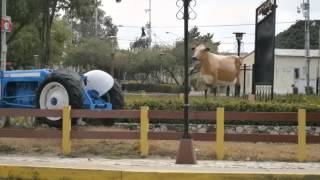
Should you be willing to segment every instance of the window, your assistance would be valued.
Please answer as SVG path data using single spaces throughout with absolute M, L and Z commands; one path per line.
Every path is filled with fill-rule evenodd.
M 299 68 L 295 68 L 294 71 L 294 77 L 295 79 L 299 79 Z

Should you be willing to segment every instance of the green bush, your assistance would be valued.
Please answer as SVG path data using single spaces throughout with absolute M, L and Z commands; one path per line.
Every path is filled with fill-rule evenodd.
M 236 112 L 297 112 L 299 108 L 303 108 L 310 112 L 320 112 L 320 105 L 313 104 L 297 103 L 279 103 L 278 101 L 260 102 L 251 103 L 245 100 L 239 99 L 223 98 L 219 98 L 207 100 L 201 97 L 194 97 L 190 99 L 190 111 L 215 111 L 219 107 L 224 107 L 225 111 Z M 183 100 L 177 96 L 167 97 L 160 97 L 156 98 L 148 96 L 146 97 L 138 97 L 134 98 L 130 97 L 126 97 L 126 109 L 140 109 L 141 106 L 149 106 L 150 110 L 158 110 L 183 111 Z M 233 124 L 254 124 L 277 125 L 289 125 L 286 123 L 268 122 L 267 120 L 261 123 L 243 122 L 239 122 L 235 121 L 229 123 Z M 183 121 L 179 120 L 169 121 L 172 123 L 182 123 Z M 191 123 L 203 123 L 209 121 L 192 121 L 191 119 Z M 160 120 L 156 122 L 161 122 Z
M 132 91 L 139 91 L 152 92 L 169 93 L 182 93 L 184 89 L 183 86 L 179 86 L 171 84 L 144 84 L 132 83 L 128 83 L 126 84 L 122 84 L 122 86 L 123 90 Z
M 190 99 L 190 110 L 199 111 L 215 111 L 217 107 L 224 107 L 225 111 L 246 112 L 297 112 L 299 108 L 303 108 L 310 112 L 320 112 L 320 105 L 310 104 L 298 104 L 290 103 L 266 102 L 259 102 L 251 103 L 245 100 L 240 100 L 232 101 L 234 100 L 224 101 L 206 100 L 202 100 Z M 142 106 L 149 106 L 151 110 L 169 110 L 178 111 L 183 110 L 183 102 L 181 99 L 173 98 L 162 98 L 154 99 L 147 97 L 145 98 L 141 98 L 133 100 L 126 100 L 126 109 L 138 109 Z

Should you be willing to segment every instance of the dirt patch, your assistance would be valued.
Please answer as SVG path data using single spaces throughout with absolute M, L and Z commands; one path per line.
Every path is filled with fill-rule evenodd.
M 225 159 L 228 160 L 275 161 L 296 161 L 297 145 L 295 144 L 281 144 L 259 143 L 247 143 L 225 142 Z M 76 157 L 91 157 L 95 156 L 99 157 L 116 159 L 125 158 L 140 158 L 139 153 L 139 141 L 127 140 L 72 140 L 72 152 L 71 156 Z M 61 156 L 61 142 L 57 139 L 49 139 L 51 140 L 43 139 L 17 139 L 8 138 L 0 140 L 0 154 L 38 155 L 55 156 Z M 179 141 L 150 141 L 149 147 L 150 153 L 150 158 L 175 158 L 179 144 Z M 211 160 L 215 159 L 215 142 L 194 142 L 194 147 L 198 160 Z M 320 161 L 320 144 L 307 145 L 307 161 L 318 162 Z

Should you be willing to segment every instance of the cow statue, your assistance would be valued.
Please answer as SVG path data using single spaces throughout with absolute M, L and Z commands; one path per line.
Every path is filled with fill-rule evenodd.
M 205 84 L 206 85 L 205 92 L 205 96 L 207 99 L 207 91 L 209 87 L 214 88 L 220 85 L 228 85 L 235 84 L 235 96 L 240 96 L 240 70 L 241 62 L 240 57 L 236 56 L 225 56 L 211 53 L 209 48 L 202 44 L 192 48 L 193 54 L 192 58 L 194 61 L 198 61 L 199 65 L 200 76 Z

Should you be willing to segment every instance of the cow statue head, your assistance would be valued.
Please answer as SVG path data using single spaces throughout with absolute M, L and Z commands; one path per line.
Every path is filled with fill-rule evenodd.
M 206 58 L 207 57 L 207 53 L 211 50 L 209 48 L 202 44 L 198 45 L 197 46 L 192 48 L 193 54 L 192 59 L 195 61 L 200 61 Z

